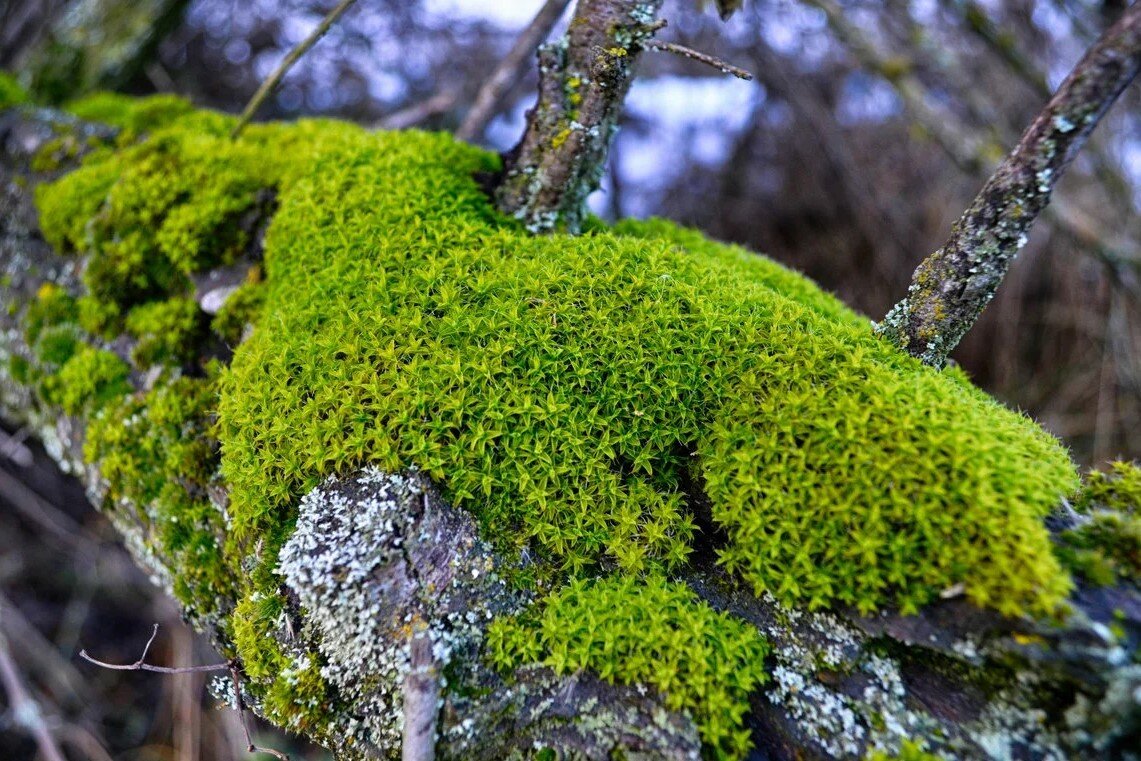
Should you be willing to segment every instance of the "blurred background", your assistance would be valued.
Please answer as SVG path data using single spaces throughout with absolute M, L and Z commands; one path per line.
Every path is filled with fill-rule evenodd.
M 750 1 L 726 23 L 697 0 L 666 0 L 662 38 L 715 55 L 755 73 L 755 82 L 741 81 L 694 62 L 659 52 L 646 53 L 630 96 L 603 187 L 590 201 L 601 217 L 663 215 L 765 253 L 809 275 L 875 320 L 903 295 L 916 263 L 946 240 L 951 224 L 1085 49 L 1125 6 L 1124 0 L 1018 0 Z M 60 478 L 36 444 L 10 428 L 0 438 L 0 646 L 74 758 L 156 759 L 247 758 L 237 718 L 205 695 L 202 676 L 103 671 L 75 659 L 82 646 L 104 660 L 128 663 L 136 659 L 155 621 L 162 623 L 151 661 L 184 665 L 217 660 L 132 564 L 76 485 Z M 1141 87 L 1134 85 L 1114 108 L 1064 180 L 994 301 L 954 355 L 975 381 L 1010 406 L 1024 410 L 1065 441 L 1084 466 L 1141 457 Z M 0 0 L 0 68 L 14 72 L 45 102 L 60 103 L 92 89 L 177 93 L 202 106 L 238 112 L 279 61 L 321 21 L 334 0 Z M 257 117 L 335 116 L 382 128 L 457 129 L 487 78 L 540 7 L 543 0 L 359 0 L 290 73 Z M 475 141 L 501 152 L 518 140 L 536 88 L 532 57 Z M 0 717 L 0 757 L 33 759 L 37 751 L 5 701 Z M 320 751 L 267 731 L 259 741 L 302 758 L 323 758 Z

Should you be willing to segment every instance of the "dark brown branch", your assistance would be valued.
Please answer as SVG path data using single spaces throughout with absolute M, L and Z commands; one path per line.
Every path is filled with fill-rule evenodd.
M 939 368 L 994 295 L 1007 270 L 1010 261 L 1025 242 L 1031 224 L 1045 208 L 1056 183 L 1107 110 L 1141 69 L 1141 4 L 1134 4 L 1087 52 L 954 226 L 950 238 L 945 245 L 921 263 L 915 272 L 906 298 L 895 305 L 876 328 L 878 333 L 928 364 Z
M 262 84 L 252 97 L 243 111 L 231 134 L 231 138 L 237 138 L 268 96 L 275 90 L 284 76 L 309 49 L 326 34 L 331 27 L 356 0 L 341 0 L 322 20 L 316 28 L 300 43 L 287 54 L 276 68 Z
M 506 159 L 504 172 L 495 193 L 500 210 L 523 221 L 529 230 L 538 234 L 559 229 L 577 233 L 585 216 L 586 198 L 600 184 L 610 145 L 638 57 L 660 24 L 654 23 L 662 0 L 579 0 L 566 37 L 539 48 L 539 95 L 522 139 Z
M 665 52 L 679 55 L 710 66 L 726 74 L 748 81 L 753 80 L 753 75 L 744 69 L 728 63 L 714 56 L 674 43 L 665 42 L 651 38 L 647 43 L 646 47 L 661 52 Z
M 537 47 L 547 38 L 569 3 L 569 0 L 547 0 L 532 21 L 519 36 L 513 46 L 496 69 L 480 89 L 472 106 L 455 134 L 460 140 L 471 141 L 477 139 L 495 115 L 503 99 L 518 79 Z
M 167 667 L 157 666 L 144 663 L 150 647 L 157 635 L 159 624 L 155 623 L 151 637 L 148 640 L 138 660 L 130 664 L 112 664 L 95 659 L 88 654 L 85 649 L 80 651 L 79 656 L 85 660 L 106 669 L 128 671 L 146 671 L 169 674 L 176 674 L 221 671 L 229 669 L 232 665 L 227 663 L 182 667 Z

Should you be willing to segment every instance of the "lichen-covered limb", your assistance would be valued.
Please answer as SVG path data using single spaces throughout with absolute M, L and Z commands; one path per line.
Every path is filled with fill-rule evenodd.
M 1012 259 L 1026 241 L 1028 230 L 1047 204 L 1055 184 L 1110 106 L 1141 69 L 1141 6 L 1134 4 L 1109 28 L 1081 60 L 953 227 L 950 239 L 916 268 L 907 296 L 890 310 L 876 330 L 883 336 L 929 365 L 940 367 L 995 294 Z
M 495 195 L 501 211 L 521 219 L 532 232 L 540 233 L 560 229 L 577 233 L 585 216 L 587 196 L 598 187 L 626 93 L 632 81 L 635 63 L 653 32 L 661 0 L 579 0 L 566 37 L 539 49 L 539 96 L 520 142 L 508 155 Z
M 485 636 L 493 622 L 534 610 L 527 592 L 500 579 L 536 560 L 535 553 L 508 560 L 486 543 L 470 513 L 446 502 L 423 475 L 364 468 L 339 472 L 281 507 L 291 515 L 280 552 L 265 553 L 265 586 L 241 600 L 223 583 L 214 599 L 192 594 L 188 614 L 227 654 L 241 652 L 255 709 L 336 749 L 344 759 L 400 753 L 416 631 L 430 639 L 442 704 L 435 718 L 435 755 L 445 758 L 503 758 L 548 746 L 585 757 L 693 758 L 699 753 L 700 723 L 649 686 L 608 682 L 602 668 L 571 666 L 540 649 L 531 663 L 493 668 L 486 657 Z M 1080 583 L 1068 601 L 1073 610 L 1064 624 L 1007 619 L 969 604 L 954 587 L 915 616 L 820 613 L 781 606 L 715 565 L 717 534 L 704 516 L 704 540 L 671 574 L 668 587 L 698 601 L 706 623 L 765 637 L 769 679 L 738 704 L 748 741 L 772 758 L 860 758 L 877 749 L 895 753 L 909 740 L 958 758 L 1109 753 L 1136 740 L 1138 668 L 1128 657 L 1141 642 L 1141 597 L 1126 582 L 1095 589 Z M 58 134 L 106 134 L 34 110 L 0 116 L 0 276 L 0 298 L 14 309 L 0 311 L 0 412 L 44 437 L 60 461 L 82 475 L 141 563 L 168 586 L 199 567 L 182 559 L 176 563 L 150 534 L 153 506 L 137 499 L 103 500 L 106 472 L 84 464 L 80 448 L 102 426 L 99 414 L 66 415 L 9 376 L 10 358 L 31 355 L 22 321 L 28 301 L 54 289 L 79 291 L 80 258 L 58 256 L 39 236 L 31 191 L 39 177 L 29 167 Z M 685 503 L 699 513 L 713 507 L 702 491 L 710 486 L 692 469 Z M 210 482 L 208 511 L 234 510 L 232 483 Z M 126 335 L 99 342 L 99 350 L 134 357 L 137 341 Z M 190 425 L 181 430 L 189 448 L 209 434 Z M 130 387 L 144 389 L 154 378 L 132 371 Z M 242 576 L 250 566 L 244 555 L 225 573 Z M 211 442 L 198 449 L 207 467 L 215 467 Z M 237 605 L 247 605 L 244 625 L 235 629 Z M 252 627 L 268 601 L 265 629 Z M 221 544 L 224 525 L 205 523 Z M 681 658 L 696 643 L 685 638 Z M 318 309 L 345 308 L 330 300 Z M 414 702 L 429 693 L 413 688 Z M 674 631 L 654 631 L 659 641 Z

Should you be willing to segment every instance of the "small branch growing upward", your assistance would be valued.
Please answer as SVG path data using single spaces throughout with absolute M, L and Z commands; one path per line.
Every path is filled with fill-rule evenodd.
M 308 50 L 327 33 L 331 27 L 356 0 L 341 0 L 322 20 L 312 32 L 286 55 L 278 66 L 262 84 L 249 101 L 231 133 L 231 137 L 236 139 L 268 96 L 276 89 L 285 75 Z
M 624 99 L 633 79 L 636 60 L 660 24 L 655 22 L 662 0 L 579 0 L 566 37 L 539 48 L 540 74 L 539 97 L 521 141 L 506 158 L 504 171 L 495 194 L 499 210 L 522 220 L 532 232 L 540 233 L 560 229 L 577 233 L 585 216 L 586 197 L 599 185 Z
M 1010 261 L 1025 242 L 1029 228 L 1047 204 L 1055 184 L 1110 106 L 1141 69 L 1141 3 L 1134 3 L 1079 62 L 954 226 L 949 240 L 916 268 L 907 296 L 894 306 L 877 327 L 876 332 L 931 366 L 940 367 L 994 295 L 1007 270 Z

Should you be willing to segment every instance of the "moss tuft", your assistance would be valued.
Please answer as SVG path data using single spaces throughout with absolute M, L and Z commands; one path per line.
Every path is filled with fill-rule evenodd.
M 64 107 L 80 119 L 116 127 L 123 131 L 119 139 L 124 142 L 131 142 L 140 135 L 171 124 L 194 112 L 193 106 L 183 98 L 166 94 L 140 98 L 109 92 L 97 92 L 70 102 Z
M 108 486 L 108 498 L 112 506 L 122 500 L 141 507 L 150 521 L 145 533 L 152 550 L 165 559 L 167 567 L 175 570 L 174 593 L 190 615 L 200 619 L 224 614 L 218 602 L 233 595 L 237 578 L 223 560 L 221 539 L 225 534 L 223 514 L 208 499 L 207 492 L 217 469 L 218 445 L 212 434 L 212 415 L 217 403 L 216 381 L 209 378 L 179 378 L 161 383 L 148 393 L 125 396 L 91 420 L 83 452 L 87 462 L 96 463 Z
M 612 577 L 599 581 L 574 581 L 546 599 L 538 610 L 494 621 L 487 636 L 491 660 L 500 668 L 508 669 L 540 661 L 562 675 L 587 669 L 612 682 L 645 684 L 661 691 L 670 709 L 692 712 L 704 743 L 728 759 L 742 757 L 750 747 L 749 731 L 742 726 L 750 692 L 765 681 L 764 659 L 769 648 L 753 626 L 713 610 L 685 586 L 653 576 L 643 581 L 628 577 Z
M 1081 515 L 1081 522 L 1077 527 L 1064 532 L 1059 536 L 1057 553 L 1066 567 L 1074 573 L 1099 586 L 1107 586 L 1123 581 L 1136 585 L 1141 584 L 1141 467 L 1134 463 L 1113 462 L 1108 472 L 1092 471 L 1087 474 L 1083 488 L 1075 501 L 1075 506 Z
M 176 297 L 165 301 L 151 302 L 138 306 L 129 313 L 126 320 L 127 331 L 138 340 L 133 351 L 132 360 L 141 368 L 157 364 L 185 364 L 194 358 L 206 332 L 207 326 L 205 313 L 200 310 L 196 301 L 186 297 Z
M 0 70 L 0 109 L 3 109 L 23 104 L 28 102 L 29 98 L 28 94 L 12 75 Z
M 66 413 L 73 416 L 92 412 L 117 399 L 130 391 L 128 380 L 129 366 L 115 354 L 83 344 L 60 368 L 58 372 L 43 379 L 40 389 L 41 395 L 48 404 L 58 406 Z

